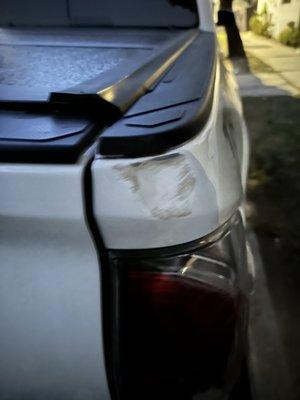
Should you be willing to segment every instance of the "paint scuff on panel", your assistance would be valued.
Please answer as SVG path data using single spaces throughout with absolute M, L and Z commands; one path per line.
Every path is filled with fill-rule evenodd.
M 166 156 L 153 158 L 145 161 L 132 163 L 128 165 L 117 164 L 114 168 L 118 173 L 121 179 L 127 183 L 130 189 L 139 199 L 142 203 L 150 212 L 153 217 L 160 219 L 168 219 L 189 216 L 192 212 L 192 207 L 196 180 L 190 163 L 187 157 L 183 154 L 178 153 Z

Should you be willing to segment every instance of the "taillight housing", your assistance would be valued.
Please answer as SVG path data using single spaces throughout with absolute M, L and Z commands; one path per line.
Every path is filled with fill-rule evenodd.
M 212 235 L 193 244 L 190 249 L 175 248 L 145 252 L 111 253 L 114 316 L 111 327 L 113 336 L 112 346 L 114 375 L 120 399 L 190 400 L 206 398 L 213 399 L 230 390 L 238 371 L 244 348 L 247 319 L 247 298 L 249 279 L 247 268 L 245 241 L 241 218 L 237 214 L 223 227 Z

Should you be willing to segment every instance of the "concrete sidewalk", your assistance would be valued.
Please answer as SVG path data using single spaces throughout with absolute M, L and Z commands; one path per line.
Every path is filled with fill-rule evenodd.
M 237 78 L 240 85 L 242 96 L 262 96 L 287 95 L 300 96 L 300 49 L 295 49 L 281 44 L 275 40 L 256 35 L 251 32 L 246 32 L 241 35 L 250 66 L 251 74 L 247 73 L 245 74 L 241 71 L 237 74 Z

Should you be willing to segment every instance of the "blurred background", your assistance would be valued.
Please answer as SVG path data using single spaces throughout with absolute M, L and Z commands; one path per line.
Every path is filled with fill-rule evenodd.
M 300 219 L 300 23 L 300 0 L 222 0 L 214 3 L 215 12 L 220 9 L 233 10 L 240 33 L 241 43 L 237 39 L 235 48 L 228 48 L 226 32 L 223 27 L 218 27 L 218 37 L 221 49 L 226 59 L 231 56 L 232 66 L 236 74 L 242 97 L 245 115 L 251 139 L 251 162 L 248 186 L 248 197 L 247 210 L 249 221 L 256 235 L 252 237 L 258 264 L 256 290 L 252 300 L 252 309 L 250 335 L 250 373 L 256 398 L 266 400 L 300 400 Z

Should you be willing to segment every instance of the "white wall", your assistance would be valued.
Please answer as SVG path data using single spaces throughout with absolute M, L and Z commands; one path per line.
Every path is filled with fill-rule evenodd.
M 295 22 L 296 26 L 299 24 L 300 12 L 300 0 L 292 0 L 288 3 L 284 3 L 284 0 L 258 0 L 257 12 L 261 12 L 263 9 L 265 4 L 267 5 L 268 13 L 272 15 L 272 21 L 274 25 L 272 31 L 273 37 L 277 37 L 284 28 L 286 28 L 287 24 L 292 21 Z

